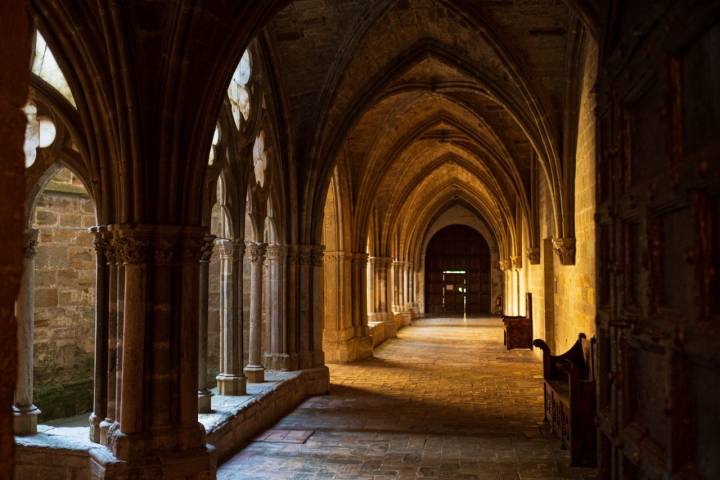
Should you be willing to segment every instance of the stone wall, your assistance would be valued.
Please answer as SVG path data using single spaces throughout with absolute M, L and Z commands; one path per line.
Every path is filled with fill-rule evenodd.
M 576 158 L 575 197 L 575 216 L 576 262 L 574 266 L 563 266 L 555 259 L 555 269 L 557 281 L 557 292 L 555 296 L 555 347 L 564 351 L 574 343 L 579 332 L 585 332 L 589 338 L 595 334 L 595 313 L 596 309 L 595 292 L 596 273 L 595 250 L 596 232 L 594 216 L 595 212 L 595 124 L 595 95 L 593 91 L 597 76 L 597 64 L 598 50 L 595 42 L 588 40 L 584 61 L 585 65 L 584 70 L 579 118 Z
M 553 351 L 564 352 L 577 340 L 578 333 L 583 332 L 590 338 L 595 332 L 595 243 L 596 239 L 595 228 L 595 96 L 593 90 L 596 79 L 598 49 L 595 43 L 589 40 L 584 56 L 584 72 L 582 81 L 576 156 L 575 207 L 576 265 L 562 265 L 552 250 L 551 240 L 554 234 L 552 208 L 547 181 L 540 181 L 540 264 L 523 268 L 528 290 L 533 296 L 534 338 L 544 338 Z
M 33 213 L 33 225 L 39 230 L 37 254 L 35 258 L 34 386 L 36 404 L 42 412 L 40 421 L 75 415 L 90 411 L 92 406 L 95 276 L 95 255 L 92 236 L 86 230 L 96 224 L 94 203 L 78 178 L 67 169 L 61 169 L 38 198 Z

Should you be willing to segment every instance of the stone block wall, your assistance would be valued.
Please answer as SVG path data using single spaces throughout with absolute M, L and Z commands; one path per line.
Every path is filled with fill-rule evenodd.
M 584 70 L 578 126 L 578 133 L 576 157 L 575 196 L 575 216 L 576 262 L 574 266 L 562 266 L 556 259 L 555 268 L 557 283 L 557 292 L 555 296 L 555 336 L 556 348 L 564 351 L 576 341 L 578 332 L 585 332 L 589 338 L 595 334 L 595 321 L 596 301 L 595 296 L 596 270 L 595 253 L 596 231 L 594 216 L 595 212 L 595 147 L 595 108 L 596 102 L 593 90 L 596 80 L 598 50 L 595 42 L 589 40 L 585 53 Z
M 38 198 L 33 214 L 33 224 L 39 231 L 37 253 L 35 259 L 34 387 L 36 403 L 42 412 L 40 421 L 70 416 L 90 411 L 92 404 L 95 280 L 95 255 L 92 236 L 86 229 L 96 224 L 94 203 L 78 178 L 67 169 L 62 169 L 51 181 Z
M 578 124 L 578 136 L 576 154 L 575 211 L 576 265 L 562 265 L 552 250 L 551 240 L 554 234 L 551 200 L 546 181 L 540 181 L 540 264 L 524 267 L 528 291 L 533 293 L 534 338 L 544 338 L 553 351 L 564 352 L 577 340 L 578 333 L 584 332 L 589 338 L 595 334 L 595 274 L 596 270 L 595 257 L 596 230 L 594 217 L 595 211 L 595 96 L 593 90 L 596 80 L 598 50 L 596 43 L 589 39 L 585 53 Z

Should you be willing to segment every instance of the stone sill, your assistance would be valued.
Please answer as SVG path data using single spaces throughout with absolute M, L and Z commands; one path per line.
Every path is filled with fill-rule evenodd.
M 212 397 L 212 413 L 198 415 L 198 421 L 206 428 L 206 442 L 214 447 L 220 461 L 232 455 L 310 396 L 327 394 L 329 386 L 329 373 L 326 367 L 288 372 L 266 371 L 267 382 L 260 384 L 248 384 L 248 396 L 223 396 L 217 395 Z M 91 457 L 108 464 L 118 462 L 107 448 L 88 440 L 89 427 L 40 426 L 42 432 L 29 436 L 16 436 L 16 480 L 43 478 L 71 478 L 75 480 L 90 479 Z

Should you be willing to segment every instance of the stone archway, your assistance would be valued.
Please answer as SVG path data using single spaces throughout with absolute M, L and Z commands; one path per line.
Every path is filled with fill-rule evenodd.
M 490 249 L 483 236 L 475 230 L 464 225 L 450 225 L 437 232 L 428 243 L 425 260 L 425 298 L 426 312 L 432 314 L 465 314 L 470 315 L 490 312 L 491 300 L 491 280 Z

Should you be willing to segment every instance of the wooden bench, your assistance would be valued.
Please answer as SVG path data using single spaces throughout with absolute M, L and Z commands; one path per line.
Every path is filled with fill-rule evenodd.
M 569 448 L 572 466 L 592 467 L 596 465 L 596 430 L 595 425 L 596 395 L 594 373 L 594 360 L 595 339 L 588 341 L 582 332 L 573 346 L 562 355 L 552 355 L 547 344 L 541 339 L 534 340 L 533 345 L 543 350 L 545 420 L 561 441 L 561 448 Z
M 508 350 L 516 349 L 520 348 L 525 349 L 532 349 L 533 344 L 532 341 L 533 328 L 532 323 L 532 297 L 531 293 L 526 293 L 526 316 L 503 316 L 504 332 L 504 344 Z

